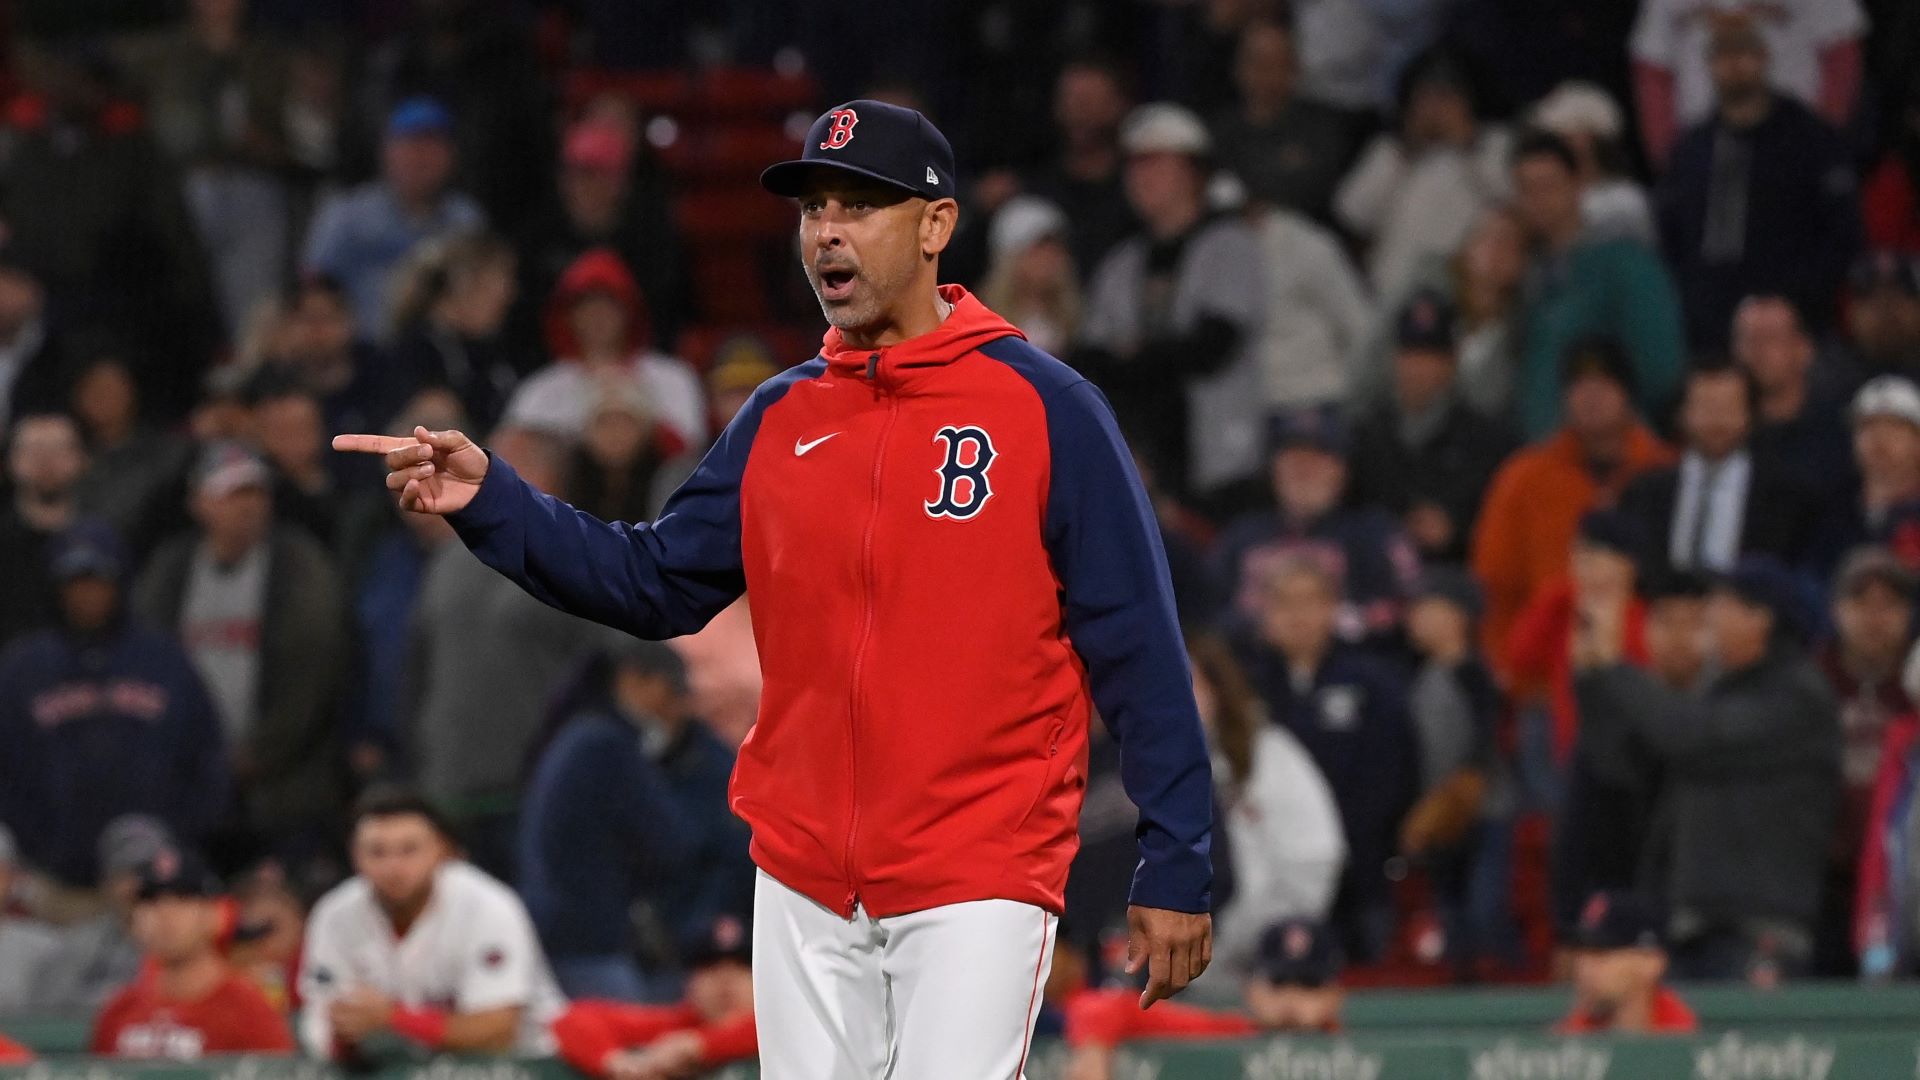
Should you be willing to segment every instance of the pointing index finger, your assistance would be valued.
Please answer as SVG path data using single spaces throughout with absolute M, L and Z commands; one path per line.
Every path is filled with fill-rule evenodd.
M 334 451 L 378 454 L 382 454 L 411 445 L 418 445 L 416 438 L 363 434 L 341 434 L 333 437 L 331 444 Z

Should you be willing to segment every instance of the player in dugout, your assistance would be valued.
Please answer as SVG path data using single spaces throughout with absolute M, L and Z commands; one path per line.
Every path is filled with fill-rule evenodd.
M 1125 1042 L 1144 1039 L 1218 1039 L 1277 1033 L 1338 1033 L 1345 992 L 1339 982 L 1344 965 L 1330 929 L 1323 922 L 1298 918 L 1278 921 L 1262 932 L 1257 953 L 1257 965 L 1244 987 L 1245 1012 L 1218 1011 L 1168 1002 L 1150 1011 L 1138 1009 L 1133 990 L 1097 990 L 1075 995 L 1067 1004 L 1066 1039 L 1073 1050 L 1065 1080 L 1112 1080 L 1115 1048 Z
M 166 849 L 140 867 L 132 924 L 133 936 L 143 952 L 142 973 L 110 999 L 97 1017 L 90 1045 L 92 1053 L 126 1058 L 194 1060 L 211 1053 L 291 1053 L 296 1047 L 286 1022 L 261 989 L 228 961 L 221 946 L 229 916 L 216 881 L 197 856 L 186 850 Z
M 373 1063 L 433 1052 L 550 1055 L 549 1023 L 565 1008 L 524 905 L 508 887 L 460 858 L 451 830 L 437 808 L 418 795 L 401 788 L 371 788 L 355 807 L 350 843 L 355 875 L 316 903 L 309 921 L 299 983 L 303 1005 L 300 1036 L 309 1054 L 352 1063 Z
M 1615 1033 L 1642 1034 L 1688 1034 L 1699 1027 L 1692 1011 L 1663 981 L 1669 962 L 1655 907 L 1639 895 L 1620 891 L 1602 891 L 1591 895 L 1571 936 L 1575 998 L 1572 1012 L 1555 1027 L 1562 1034 Z
M 750 939 L 742 920 L 724 914 L 714 919 L 699 949 L 683 959 L 688 970 L 684 1000 L 674 1005 L 656 1006 L 585 1000 L 575 1002 L 552 1026 L 560 1056 L 579 1071 L 598 1080 L 662 1080 L 690 1075 L 721 1065 L 755 1059 L 758 1048 L 753 1010 Z

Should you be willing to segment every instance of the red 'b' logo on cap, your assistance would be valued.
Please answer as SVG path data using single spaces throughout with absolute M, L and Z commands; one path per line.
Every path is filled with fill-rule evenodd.
M 836 150 L 842 148 L 850 142 L 853 136 L 853 130 L 858 121 L 857 113 L 852 109 L 843 108 L 834 110 L 830 114 L 831 124 L 826 141 L 819 144 L 819 148 L 825 150 Z

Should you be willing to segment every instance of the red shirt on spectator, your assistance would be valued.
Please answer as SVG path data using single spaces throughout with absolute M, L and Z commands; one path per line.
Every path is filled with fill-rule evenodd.
M 32 1053 L 22 1046 L 8 1039 L 5 1035 L 0 1035 L 0 1065 L 16 1065 L 30 1063 L 33 1059 Z
M 1570 651 L 1576 613 L 1575 589 L 1571 578 L 1563 578 L 1544 587 L 1521 611 L 1511 628 L 1504 656 L 1507 670 L 1520 692 L 1544 694 L 1553 724 L 1553 745 L 1558 761 L 1567 761 L 1576 742 L 1579 726 Z M 1645 638 L 1646 604 L 1637 597 L 1632 600 L 1626 614 L 1624 657 L 1629 663 L 1644 666 L 1648 659 Z
M 1130 989 L 1088 990 L 1072 996 L 1066 1004 L 1065 1038 L 1070 1045 L 1114 1046 L 1137 1039 L 1191 1039 L 1243 1037 L 1262 1034 L 1262 1030 L 1250 1017 L 1239 1013 L 1210 1010 L 1169 1001 L 1157 1002 L 1150 1011 L 1139 1008 L 1139 992 Z M 1337 1024 L 1326 1029 L 1326 1033 L 1338 1032 Z
M 110 1000 L 97 1018 L 91 1044 L 91 1053 L 136 1058 L 196 1059 L 208 1053 L 292 1053 L 296 1047 L 285 1019 L 271 1005 L 261 990 L 238 972 L 231 972 L 213 991 L 194 1001 L 174 1001 L 164 997 L 152 972 L 144 972 Z
M 703 1044 L 702 1065 L 715 1066 L 757 1057 L 757 1033 L 752 1012 L 744 1012 L 716 1022 L 708 1022 L 689 1004 L 644 1006 L 605 1001 L 577 1001 L 551 1026 L 562 1058 L 579 1071 L 591 1077 L 606 1077 L 605 1058 L 614 1051 L 643 1047 L 667 1034 L 691 1031 L 699 1036 Z
M 1663 986 L 1656 989 L 1649 1016 L 1649 1032 L 1665 1034 L 1687 1034 L 1697 1032 L 1698 1024 L 1696 1016 L 1680 997 L 1669 988 Z M 1614 1025 L 1575 1010 L 1554 1028 L 1558 1034 L 1577 1034 L 1602 1033 L 1614 1030 Z

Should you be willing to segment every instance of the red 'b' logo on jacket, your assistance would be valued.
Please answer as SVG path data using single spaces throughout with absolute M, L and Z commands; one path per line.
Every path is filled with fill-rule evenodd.
M 830 114 L 831 124 L 826 141 L 819 144 L 819 149 L 841 149 L 850 142 L 853 136 L 853 129 L 859 120 L 854 109 L 834 109 Z

